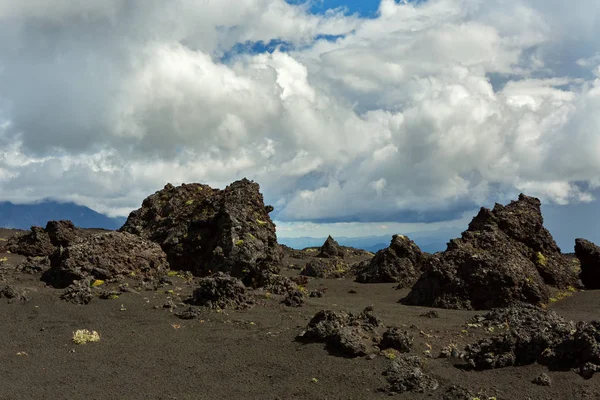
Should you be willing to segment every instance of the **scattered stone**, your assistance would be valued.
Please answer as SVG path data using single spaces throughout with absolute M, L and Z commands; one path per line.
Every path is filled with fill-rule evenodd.
M 122 292 L 107 290 L 100 292 L 99 298 L 105 300 L 115 300 L 119 298 Z
M 438 381 L 430 375 L 424 372 L 425 366 L 425 362 L 418 357 L 414 356 L 406 356 L 394 360 L 391 364 L 383 373 L 387 380 L 388 384 L 386 391 L 394 393 L 400 393 L 411 392 L 422 393 L 435 391 L 439 386 Z
M 431 310 L 424 313 L 420 314 L 421 317 L 432 318 L 440 318 L 439 313 L 435 310 Z
M 11 285 L 7 285 L 3 287 L 5 288 L 0 289 L 0 298 L 4 298 L 8 299 L 8 304 L 13 303 L 17 301 L 26 301 L 29 299 L 25 296 L 25 292 L 22 290 L 20 290 L 15 287 Z
M 218 310 L 230 308 L 237 309 L 249 307 L 251 303 L 246 294 L 246 289 L 241 280 L 227 275 L 220 272 L 209 277 L 199 278 L 198 287 L 194 290 L 190 304 Z
M 182 319 L 186 319 L 186 320 L 198 318 L 200 317 L 202 312 L 199 308 L 195 307 L 188 307 L 187 309 L 175 314 L 178 318 Z
M 148 277 L 164 274 L 168 267 L 166 256 L 158 245 L 128 233 L 118 232 L 109 232 L 92 236 L 80 243 L 57 251 L 51 257 L 51 268 L 43 275 L 42 279 L 56 287 L 66 287 L 74 281 L 84 279 L 93 279 L 108 280 L 125 276 Z
M 457 348 L 455 344 L 450 344 L 450 345 L 443 347 L 440 351 L 438 358 L 458 358 L 460 357 L 460 353 Z
M 546 374 L 545 373 L 541 373 L 541 374 L 533 379 L 532 382 L 533 383 L 540 386 L 551 386 L 552 382 L 551 378 Z
M 563 256 L 551 235 L 544 227 L 538 199 L 520 194 L 519 199 L 506 206 L 496 204 L 492 211 L 483 207 L 460 238 L 451 240 L 445 252 L 435 254 L 425 262 L 423 273 L 408 295 L 402 300 L 403 304 L 443 308 L 477 310 L 505 307 L 518 302 L 524 302 L 536 305 L 547 304 L 550 298 L 548 286 L 563 289 L 582 286 L 570 262 Z
M 345 252 L 343 248 L 329 235 L 325 242 L 321 247 L 319 253 L 316 257 L 325 258 L 345 258 Z
M 80 280 L 74 281 L 67 287 L 65 289 L 61 295 L 61 299 L 74 304 L 83 305 L 89 304 L 93 298 L 90 286 L 90 280 L 84 280 Z
M 309 296 L 309 297 L 314 298 L 322 298 L 326 292 L 327 290 L 327 288 L 319 288 L 321 289 L 317 289 L 310 291 Z
M 346 276 L 350 272 L 350 268 L 348 264 L 338 259 L 329 259 L 315 258 L 307 263 L 304 268 L 300 273 L 301 275 L 319 278 L 340 278 Z
M 575 253 L 580 262 L 581 271 L 580 275 L 583 284 L 586 289 L 600 289 L 600 248 L 593 243 L 584 239 L 579 238 L 575 240 Z
M 374 346 L 379 343 L 381 339 L 376 329 L 382 324 L 377 317 L 373 315 L 372 308 L 367 307 L 362 313 L 355 315 L 339 311 L 323 310 L 317 313 L 308 324 L 307 329 L 296 338 L 298 341 L 311 342 L 326 343 L 326 349 L 332 354 L 350 357 L 357 357 L 374 351 Z
M 442 400 L 473 400 L 477 398 L 474 394 L 467 389 L 463 387 L 455 385 L 450 385 L 452 386 L 448 387 L 442 397 Z
M 402 235 L 394 235 L 389 246 L 385 249 L 379 250 L 371 260 L 361 263 L 357 266 L 356 277 L 356 281 L 362 283 L 398 283 L 400 288 L 409 287 L 413 285 L 419 277 L 422 271 L 422 266 L 428 255 L 422 252 L 418 246 L 411 240 L 407 237 Z
M 352 289 L 347 292 L 350 294 L 357 294 L 358 292 L 356 290 Z
M 414 338 L 407 331 L 403 331 L 396 327 L 392 327 L 383 333 L 382 339 L 379 345 L 380 349 L 384 350 L 385 349 L 392 348 L 402 353 L 406 353 L 411 351 Z
M 288 292 L 286 296 L 282 302 L 285 305 L 289 307 L 301 307 L 304 303 L 304 296 L 301 290 L 293 290 Z
M 166 253 L 172 269 L 189 270 L 196 276 L 207 276 L 219 271 L 228 273 L 232 276 L 242 278 L 247 285 L 262 286 L 266 273 L 278 273 L 281 250 L 277 243 L 275 227 L 268 214 L 274 209 L 270 206 L 265 206 L 257 183 L 244 179 L 233 183 L 222 190 L 199 184 L 186 184 L 176 187 L 170 184 L 144 200 L 141 208 L 131 213 L 121 231 L 135 234 L 158 243 Z

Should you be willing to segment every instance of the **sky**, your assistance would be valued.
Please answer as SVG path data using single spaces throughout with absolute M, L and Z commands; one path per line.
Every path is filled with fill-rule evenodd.
M 514 200 L 520 192 L 540 198 L 549 211 L 548 223 L 570 238 L 585 233 L 600 238 L 592 222 L 600 217 L 600 47 L 600 1 L 578 0 L 578 6 L 559 0 L 352 0 L 295 1 L 273 0 L 89 0 L 81 3 L 67 0 L 0 0 L 0 199 L 24 204 L 45 198 L 75 202 L 111 216 L 125 216 L 147 196 L 168 183 L 199 182 L 222 188 L 243 176 L 258 182 L 282 236 L 326 236 L 331 230 L 349 236 L 435 230 L 450 226 L 464 227 L 479 207 Z

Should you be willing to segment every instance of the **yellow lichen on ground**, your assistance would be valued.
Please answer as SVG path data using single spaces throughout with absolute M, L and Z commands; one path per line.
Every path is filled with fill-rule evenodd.
M 85 329 L 80 329 L 82 330 L 78 330 L 73 333 L 73 337 L 72 339 L 75 344 L 85 344 L 89 342 L 96 342 L 100 340 L 100 336 L 99 336 L 98 332 Z

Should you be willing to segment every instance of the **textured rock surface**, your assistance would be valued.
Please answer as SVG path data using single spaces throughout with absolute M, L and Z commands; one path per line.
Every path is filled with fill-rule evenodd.
M 336 258 L 334 257 L 345 258 L 345 252 L 343 248 L 329 235 L 324 243 L 321 247 L 319 253 L 316 257 L 327 258 Z
M 245 308 L 250 305 L 249 300 L 246 294 L 246 289 L 243 283 L 239 279 L 220 273 L 218 273 L 212 276 L 199 279 L 198 287 L 194 290 L 192 298 L 190 302 L 194 305 L 201 306 L 213 309 L 224 309 L 231 308 L 236 309 Z
M 146 276 L 158 276 L 164 274 L 168 267 L 166 256 L 158 244 L 142 239 L 135 235 L 119 232 L 110 232 L 101 234 L 97 234 L 86 239 L 82 242 L 56 251 L 51 257 L 51 268 L 44 273 L 43 280 L 57 287 L 66 287 L 76 280 L 91 279 L 109 280 L 127 275 Z
M 307 263 L 300 273 L 301 275 L 306 276 L 322 278 L 340 278 L 346 276 L 350 271 L 350 266 L 346 263 L 338 258 L 334 259 L 315 258 Z
M 233 276 L 243 278 L 245 284 L 260 285 L 266 273 L 277 273 L 279 269 L 278 265 L 281 254 L 275 233 L 275 227 L 268 214 L 274 208 L 265 205 L 257 183 L 244 179 L 233 183 L 222 190 L 199 184 L 186 184 L 176 187 L 168 184 L 161 190 L 145 199 L 141 208 L 131 213 L 121 231 L 132 233 L 160 244 L 167 255 L 171 268 L 189 270 L 196 275 L 205 276 L 218 271 L 226 272 Z
M 412 392 L 421 393 L 435 391 L 439 386 L 439 382 L 425 371 L 425 362 L 418 357 L 414 356 L 405 356 L 393 361 L 389 367 L 385 370 L 383 374 L 386 378 L 388 383 L 387 391 L 398 393 Z
M 13 253 L 34 257 L 38 256 L 41 257 L 51 255 L 58 246 L 66 247 L 81 242 L 83 238 L 88 237 L 94 234 L 93 231 L 76 228 L 71 221 L 65 220 L 59 221 L 49 221 L 45 228 L 33 226 L 30 231 L 23 234 L 17 234 L 9 239 L 6 248 Z
M 374 351 L 373 348 L 382 339 L 376 329 L 382 325 L 378 318 L 374 316 L 371 309 L 367 308 L 362 313 L 355 315 L 340 311 L 323 310 L 317 313 L 310 321 L 305 332 L 297 337 L 297 340 L 305 342 L 317 342 L 326 343 L 327 350 L 332 354 L 350 357 L 362 356 Z
M 460 238 L 451 240 L 445 252 L 434 255 L 425 262 L 424 272 L 402 303 L 412 305 L 460 309 L 488 309 L 507 306 L 519 302 L 538 304 L 548 303 L 550 297 L 548 287 L 551 286 L 562 289 L 581 286 L 577 272 L 569 261 L 562 254 L 550 234 L 544 227 L 538 199 L 520 194 L 519 199 L 506 206 L 497 204 L 492 211 L 483 207 Z
M 583 284 L 586 289 L 600 289 L 600 248 L 593 243 L 579 237 L 575 242 L 575 253 L 580 262 L 581 272 L 580 276 Z
M 407 237 L 402 235 L 394 235 L 388 248 L 386 248 L 378 251 L 372 259 L 363 263 L 358 267 L 356 281 L 363 283 L 374 283 L 395 282 L 399 284 L 399 287 L 410 287 L 416 282 L 422 271 L 423 262 L 430 256 L 422 252 L 418 246 L 411 240 Z

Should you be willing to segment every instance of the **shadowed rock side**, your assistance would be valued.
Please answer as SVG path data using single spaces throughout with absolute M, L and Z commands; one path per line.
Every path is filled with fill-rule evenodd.
M 319 253 L 316 257 L 325 258 L 336 258 L 334 257 L 345 258 L 345 252 L 343 248 L 330 236 L 328 237 L 320 249 Z
M 274 209 L 270 206 L 265 206 L 257 183 L 244 179 L 235 182 L 221 190 L 200 184 L 186 184 L 176 187 L 168 184 L 161 190 L 145 199 L 141 208 L 131 213 L 121 231 L 135 234 L 158 243 L 166 253 L 172 268 L 191 271 L 194 275 L 203 276 L 219 271 L 242 278 L 246 284 L 260 285 L 266 274 L 279 272 L 278 262 L 281 255 L 275 232 L 275 227 L 268 214 Z
M 133 274 L 141 276 L 157 276 L 165 273 L 168 267 L 166 255 L 158 245 L 131 234 L 119 232 L 110 232 L 102 234 L 97 234 L 86 239 L 81 243 L 57 250 L 51 257 L 51 268 L 43 274 L 43 280 L 57 287 L 65 288 L 75 281 L 82 281 L 92 279 L 109 280 L 124 276 Z
M 417 245 L 407 237 L 402 235 L 393 235 L 390 246 L 377 252 L 373 258 L 360 264 L 357 268 L 356 275 L 357 273 L 356 281 L 363 283 L 399 283 L 398 287 L 408 287 L 414 284 L 421 274 L 424 261 L 430 256 L 426 253 L 423 253 Z
M 532 304 L 546 304 L 550 298 L 548 286 L 564 289 L 571 287 L 581 287 L 577 271 L 563 255 L 550 234 L 544 227 L 538 199 L 520 194 L 519 199 L 506 206 L 496 204 L 492 211 L 483 207 L 460 238 L 451 240 L 445 252 L 436 254 L 425 262 L 424 271 L 406 298 L 402 299 L 403 304 L 456 309 L 488 309 L 507 306 L 516 302 L 524 302 Z
M 581 238 L 575 240 L 575 253 L 580 262 L 581 272 L 581 279 L 583 284 L 586 289 L 600 289 L 600 248 L 593 243 Z
M 49 221 L 45 228 L 33 226 L 30 231 L 23 234 L 19 234 L 12 237 L 8 240 L 7 249 L 13 253 L 27 256 L 38 257 L 48 256 L 53 253 L 56 248 L 61 246 L 66 247 L 70 245 L 81 241 L 85 237 L 90 236 L 93 232 L 75 227 L 71 221 L 65 220 L 59 221 Z

